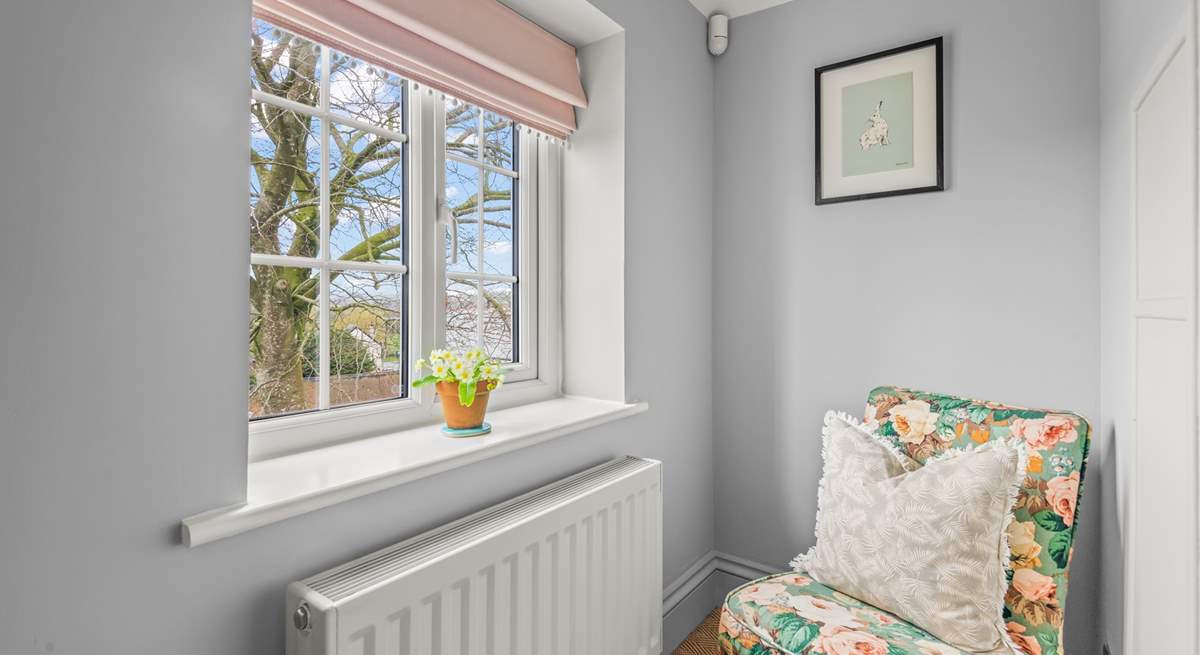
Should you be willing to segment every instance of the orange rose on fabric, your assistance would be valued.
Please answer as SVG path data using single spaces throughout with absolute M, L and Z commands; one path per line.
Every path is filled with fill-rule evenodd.
M 1061 517 L 1065 525 L 1072 526 L 1074 518 L 1079 489 L 1080 479 L 1079 472 L 1075 471 L 1068 476 L 1056 477 L 1047 482 L 1046 498 L 1055 514 Z
M 940 414 L 931 411 L 931 405 L 927 402 L 919 400 L 910 400 L 902 404 L 889 409 L 888 413 L 892 420 L 894 427 L 902 442 L 913 444 L 921 444 L 927 435 L 932 434 L 935 430 Z
M 1028 462 L 1027 471 L 1030 473 L 1041 473 L 1043 469 L 1043 458 L 1031 452 L 1028 457 Z
M 1011 553 L 1011 563 L 1014 568 L 1033 568 L 1040 564 L 1038 556 L 1043 548 L 1036 540 L 1036 525 L 1032 522 L 1021 522 L 1012 520 L 1006 530 Z
M 1057 590 L 1056 585 L 1051 577 L 1042 574 L 1032 569 L 1023 568 L 1015 570 L 1012 581 L 1012 586 L 1025 598 L 1032 601 L 1041 601 L 1054 598 Z
M 1042 655 L 1041 647 L 1036 638 L 1032 635 L 1025 635 L 1026 627 L 1020 624 L 1013 622 L 1006 623 L 1006 631 L 1011 639 L 1022 651 L 1028 655 Z
M 1012 435 L 1024 440 L 1032 449 L 1049 449 L 1061 442 L 1066 443 L 1073 443 L 1077 438 L 1077 421 L 1073 417 L 1061 415 L 1049 415 L 1043 418 L 1033 419 L 1016 418 L 1012 423 L 1010 430 Z
M 887 655 L 888 646 L 885 641 L 874 635 L 840 626 L 824 626 L 821 630 L 814 647 L 813 652 L 829 655 Z

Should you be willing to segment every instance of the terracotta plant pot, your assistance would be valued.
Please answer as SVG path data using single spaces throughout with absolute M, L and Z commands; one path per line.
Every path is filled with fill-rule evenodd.
M 471 406 L 464 406 L 459 402 L 457 382 L 450 382 L 438 381 L 435 386 L 440 397 L 446 426 L 452 429 L 471 429 L 479 427 L 483 424 L 489 397 L 488 383 L 482 381 L 477 383 L 476 396 Z

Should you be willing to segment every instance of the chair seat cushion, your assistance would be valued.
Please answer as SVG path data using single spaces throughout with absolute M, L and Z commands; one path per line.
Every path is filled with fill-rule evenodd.
M 818 583 L 804 574 L 791 572 L 762 578 L 743 585 L 729 593 L 723 605 L 718 633 L 724 655 L 963 655 L 961 651 L 940 641 L 925 631 L 881 610 Z

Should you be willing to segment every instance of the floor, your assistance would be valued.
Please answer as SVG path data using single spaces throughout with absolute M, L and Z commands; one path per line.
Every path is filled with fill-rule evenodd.
M 719 655 L 720 651 L 717 638 L 717 631 L 720 611 L 720 607 L 714 609 L 690 635 L 674 650 L 673 655 Z

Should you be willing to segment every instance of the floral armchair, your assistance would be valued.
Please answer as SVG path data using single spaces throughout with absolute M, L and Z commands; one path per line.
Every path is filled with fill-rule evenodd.
M 1008 634 L 1014 645 L 1027 655 L 1063 655 L 1062 629 L 1079 499 L 1092 428 L 1084 418 L 1071 412 L 1027 409 L 893 387 L 878 387 L 869 394 L 865 422 L 920 463 L 943 451 L 1008 437 L 1023 439 L 1029 449 L 1028 468 L 1008 530 L 1013 574 L 1005 598 L 1004 615 Z M 803 573 L 789 572 L 752 581 L 732 591 L 723 604 L 718 636 L 725 655 L 948 655 L 961 653 L 914 625 L 819 583 Z

